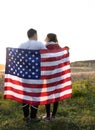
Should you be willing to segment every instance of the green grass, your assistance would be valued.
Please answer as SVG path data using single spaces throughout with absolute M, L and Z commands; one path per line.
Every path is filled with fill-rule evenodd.
M 91 77 L 91 80 L 89 77 L 89 80 L 84 78 L 81 78 L 77 80 L 73 80 L 73 95 L 71 99 L 66 99 L 60 102 L 57 114 L 57 116 L 56 120 L 48 122 L 42 121 L 35 123 L 32 122 L 27 124 L 22 120 L 23 118 L 22 108 L 20 103 L 10 100 L 4 100 L 3 98 L 3 94 L 0 94 L 0 130 L 95 130 L 95 88 L 94 83 L 93 85 L 95 79 Z M 39 116 L 41 116 L 45 114 L 45 106 L 43 105 L 41 106 L 39 106 L 38 115 Z

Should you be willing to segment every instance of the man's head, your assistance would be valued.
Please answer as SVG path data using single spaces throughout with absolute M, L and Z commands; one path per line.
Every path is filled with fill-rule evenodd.
M 31 28 L 31 29 L 28 30 L 27 33 L 28 38 L 31 40 L 31 39 L 35 40 L 39 39 L 37 37 L 37 31 L 36 30 Z

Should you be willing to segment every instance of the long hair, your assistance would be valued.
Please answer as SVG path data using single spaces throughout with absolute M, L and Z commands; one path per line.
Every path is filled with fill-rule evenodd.
M 56 34 L 52 33 L 48 33 L 50 34 L 47 34 L 47 36 L 49 40 L 50 43 L 51 41 L 54 42 L 58 42 Z

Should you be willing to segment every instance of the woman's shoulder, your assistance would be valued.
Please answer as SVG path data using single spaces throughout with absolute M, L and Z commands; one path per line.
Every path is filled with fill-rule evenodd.
M 57 43 L 53 44 L 48 44 L 45 46 L 49 49 L 60 49 L 61 48 L 59 44 Z

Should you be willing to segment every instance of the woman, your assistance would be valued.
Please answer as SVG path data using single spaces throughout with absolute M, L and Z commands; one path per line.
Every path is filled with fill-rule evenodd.
M 46 45 L 47 49 L 52 50 L 58 49 L 62 48 L 59 46 L 56 34 L 52 33 L 48 33 L 50 34 L 47 34 L 47 36 L 45 40 L 46 41 Z M 50 115 L 50 104 L 46 104 L 45 107 L 46 107 L 46 111 L 47 115 L 44 117 L 43 118 L 44 120 L 48 120 L 53 119 L 55 118 L 58 107 L 58 102 L 54 102 L 53 104 L 53 108 L 52 115 Z

